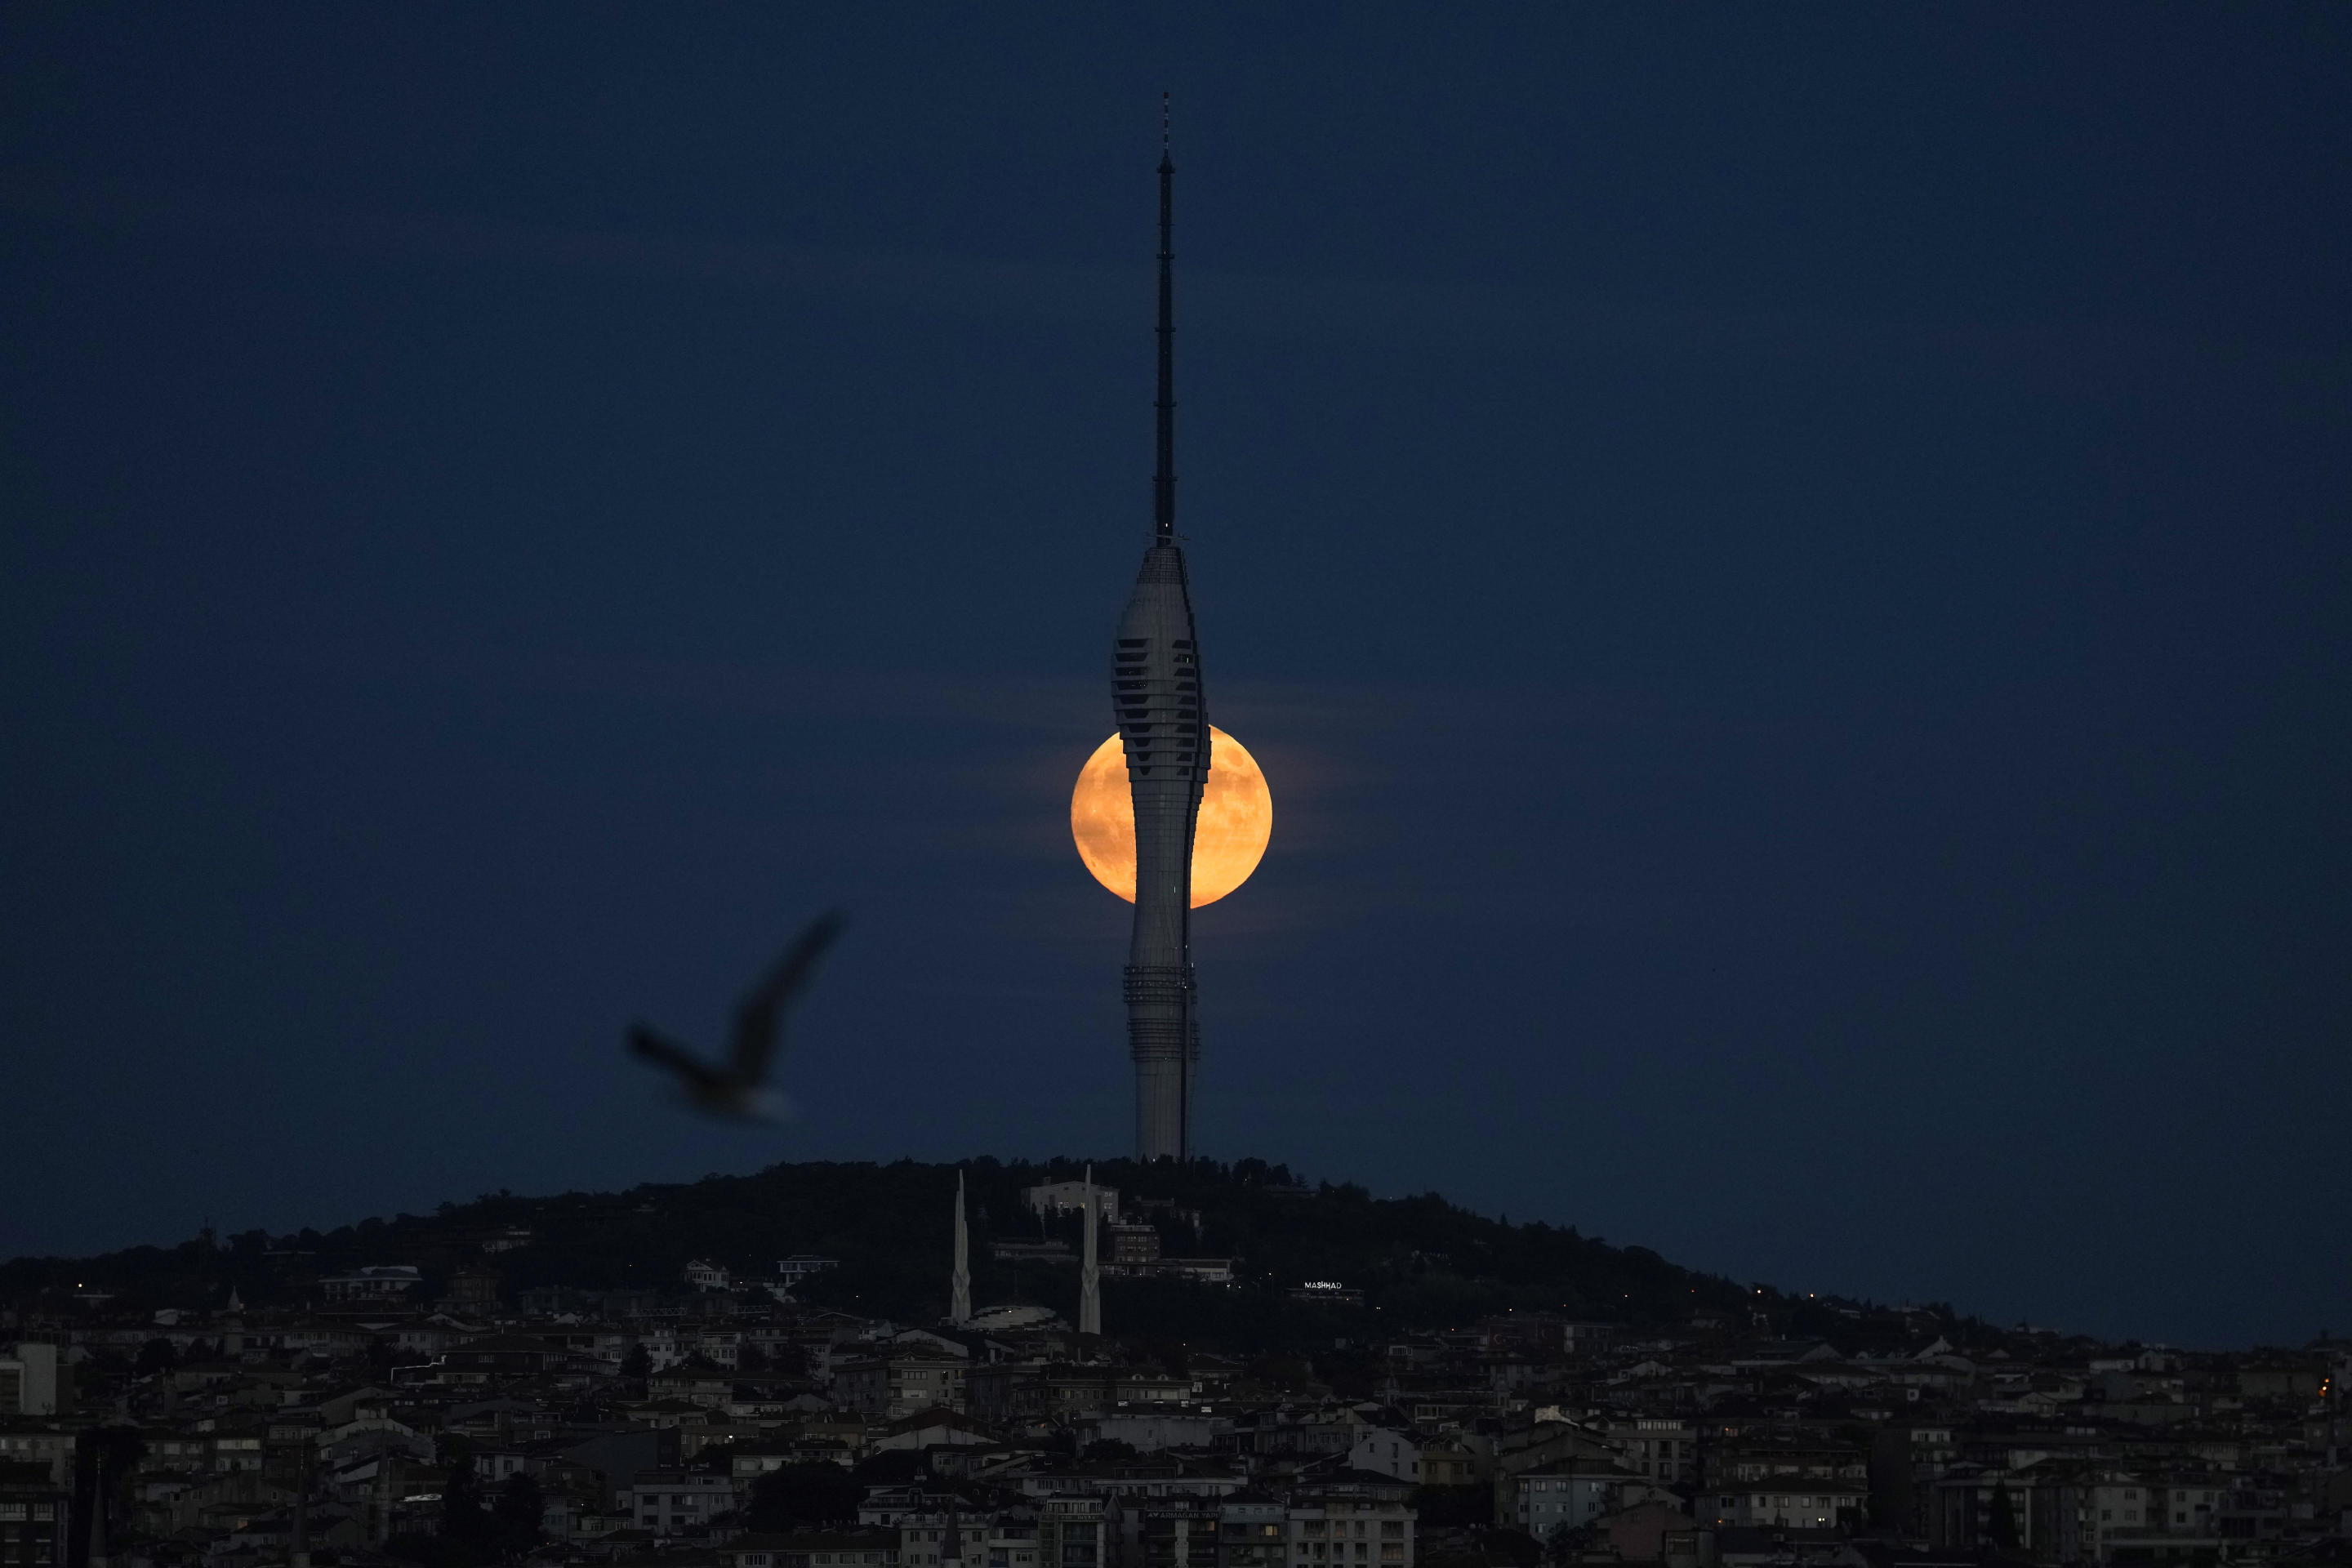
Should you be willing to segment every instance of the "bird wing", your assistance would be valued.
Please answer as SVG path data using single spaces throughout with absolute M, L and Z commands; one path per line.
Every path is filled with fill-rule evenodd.
M 754 989 L 740 1001 L 736 1013 L 730 1072 L 735 1082 L 748 1086 L 763 1081 L 779 1038 L 782 1013 L 845 925 L 845 917 L 836 910 L 822 915 L 801 933 Z
M 726 1076 L 682 1047 L 655 1033 L 650 1027 L 640 1024 L 632 1026 L 627 1035 L 627 1043 L 632 1051 L 640 1058 L 664 1066 L 698 1088 L 713 1091 L 720 1090 L 727 1085 Z

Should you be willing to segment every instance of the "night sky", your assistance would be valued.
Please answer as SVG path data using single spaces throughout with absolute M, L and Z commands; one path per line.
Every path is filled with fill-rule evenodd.
M 489 1191 L 613 1187 L 794 1160 L 1126 1152 L 1132 1134 L 1118 978 L 1129 912 L 1079 868 L 1066 821 L 1077 766 L 1110 730 L 1107 648 L 1150 525 L 1152 267 L 1160 90 L 1176 95 L 1181 500 L 1213 715 L 1265 763 L 1277 819 L 1257 878 L 1195 921 L 1207 1042 L 1197 1123 L 1203 1150 L 1576 1226 L 1733 1277 L 2198 1345 L 2352 1329 L 2351 1040 L 2352 9 L 2311 6 L 1286 7 L 8 7 L 0 16 L 0 1256 L 337 1223 Z M 810 915 L 840 901 L 856 921 L 795 1026 L 787 1126 L 746 1131 L 693 1120 L 619 1046 L 633 1016 L 709 1044 L 740 988 Z

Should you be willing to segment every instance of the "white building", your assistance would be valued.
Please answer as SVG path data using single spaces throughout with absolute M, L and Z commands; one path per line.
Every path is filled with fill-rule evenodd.
M 1022 1189 L 1024 1199 L 1033 1212 L 1042 1216 L 1077 1213 L 1083 1207 L 1087 1186 L 1082 1180 L 1041 1184 Z M 1120 1221 L 1119 1194 L 1117 1189 L 1097 1185 L 1092 1189 L 1098 1216 L 1106 1223 L 1117 1224 Z
M 1638 1417 L 1611 1423 L 1610 1436 L 1623 1447 L 1625 1466 L 1644 1478 L 1667 1485 L 1685 1484 L 1696 1479 L 1696 1431 L 1685 1421 L 1666 1417 Z
M 390 1300 L 421 1288 L 423 1281 L 419 1269 L 411 1266 L 366 1266 L 351 1274 L 325 1278 L 320 1281 L 325 1299 L 330 1301 Z
M 0 1413 L 22 1415 L 54 1415 L 70 1410 L 72 1404 L 72 1373 L 61 1348 L 50 1343 L 20 1342 L 9 1358 L 0 1360 Z
M 1350 1568 L 1412 1568 L 1416 1559 L 1416 1512 L 1398 1498 L 1342 1482 L 1303 1489 L 1294 1495 L 1286 1514 L 1291 1568 L 1334 1568 L 1344 1562 Z
M 935 1351 L 915 1351 L 848 1361 L 833 1369 L 831 1391 L 837 1405 L 870 1417 L 896 1421 L 910 1415 L 937 1408 L 961 1411 L 965 1405 L 966 1364 L 961 1357 Z
M 1526 1470 L 1514 1477 L 1508 1523 L 1544 1542 L 1559 1531 L 1578 1529 L 1617 1507 L 1625 1485 L 1640 1479 L 1614 1461 L 1570 1458 Z
M 788 1294 L 814 1275 L 838 1267 L 838 1259 L 811 1255 L 796 1255 L 777 1261 L 776 1269 L 779 1287 Z
M 24 1464 L 39 1464 L 49 1468 L 53 1486 L 67 1487 L 72 1483 L 77 1441 L 75 1432 L 56 1428 L 30 1428 L 17 1426 L 0 1429 L 0 1460 Z
M 636 1527 L 662 1536 L 703 1531 L 713 1518 L 736 1507 L 738 1495 L 733 1479 L 727 1474 L 665 1469 L 641 1472 L 632 1486 L 622 1489 L 621 1496 L 625 1512 Z
M 1391 1476 L 1415 1485 L 1422 1484 L 1421 1446 L 1417 1437 L 1409 1432 L 1390 1428 L 1370 1428 L 1360 1435 L 1349 1455 L 1350 1468 Z
M 1867 1487 L 1861 1482 L 1812 1476 L 1784 1474 L 1729 1485 L 1723 1491 L 1701 1495 L 1694 1511 L 1717 1524 L 1769 1529 L 1826 1529 L 1860 1523 L 1867 1507 Z

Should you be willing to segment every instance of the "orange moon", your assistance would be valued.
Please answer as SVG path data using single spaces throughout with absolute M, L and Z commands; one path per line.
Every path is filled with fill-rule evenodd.
M 1210 770 L 1197 822 L 1192 871 L 1192 907 L 1196 909 L 1223 898 L 1242 885 L 1256 868 L 1270 840 L 1272 801 L 1264 774 L 1253 757 L 1236 740 L 1213 725 Z M 1120 738 L 1116 732 L 1095 751 L 1080 772 L 1071 802 L 1071 828 L 1080 858 L 1098 883 L 1133 903 L 1136 883 L 1133 805 Z

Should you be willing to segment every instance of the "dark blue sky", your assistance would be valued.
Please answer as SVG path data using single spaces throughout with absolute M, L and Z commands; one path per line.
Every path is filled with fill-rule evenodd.
M 488 1190 L 611 1186 L 800 1158 L 1124 1151 L 1130 1094 L 1118 987 L 1127 913 L 1076 865 L 1064 812 L 1077 764 L 1110 728 L 1103 656 L 1149 523 L 1152 179 L 1160 89 L 1177 100 L 1182 501 L 1216 715 L 1267 767 L 1277 833 L 1258 878 L 1201 918 L 1206 1149 L 1570 1224 L 1734 1276 L 2203 1344 L 2352 1326 L 2347 1257 L 2352 563 L 2352 14 L 2341 6 L 1376 8 L 580 7 L 8 9 L 0 17 L 0 860 L 1 1255 L 341 1221 Z M 739 987 L 802 920 L 839 900 L 858 920 L 800 1023 L 789 1128 L 745 1134 L 687 1119 L 617 1045 L 635 1015 L 708 1041 Z

